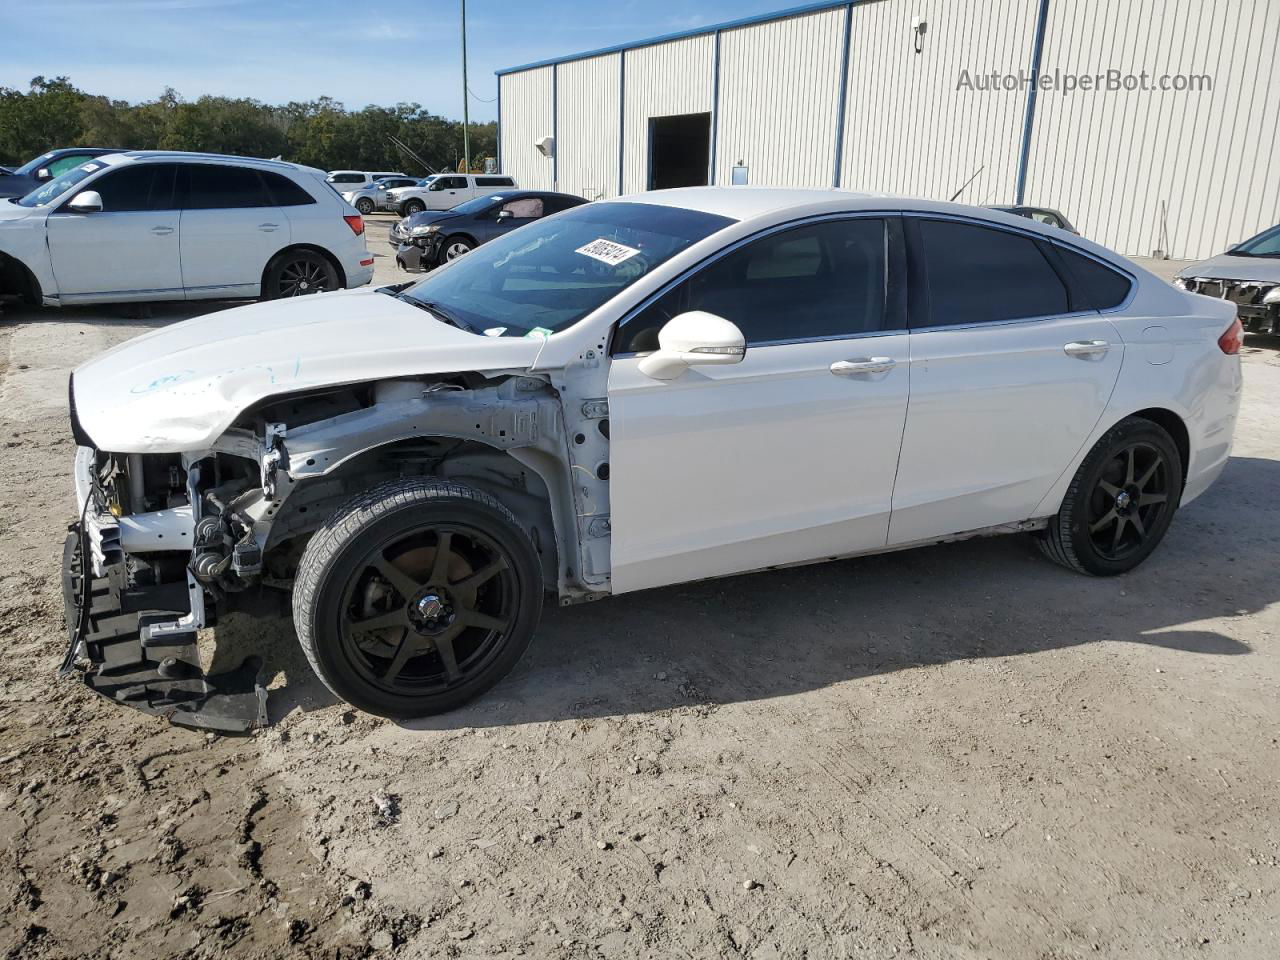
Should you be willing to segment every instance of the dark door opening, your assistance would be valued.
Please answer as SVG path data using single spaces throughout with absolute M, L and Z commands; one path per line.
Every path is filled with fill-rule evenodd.
M 649 189 L 660 189 L 707 185 L 709 160 L 711 115 L 707 113 L 650 118 L 650 166 Z

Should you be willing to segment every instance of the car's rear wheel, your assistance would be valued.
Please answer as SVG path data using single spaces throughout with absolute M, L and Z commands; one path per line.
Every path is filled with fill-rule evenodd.
M 458 258 L 468 253 L 475 248 L 475 244 L 464 236 L 454 236 L 446 239 L 441 248 L 440 262 L 445 263 Z
M 1106 433 L 1085 458 L 1072 481 L 1059 512 L 1037 536 L 1041 551 L 1055 562 L 1082 573 L 1100 576 L 1118 575 L 1134 569 L 1152 553 L 1169 528 L 1180 501 L 1184 471 L 1179 453 L 1169 433 L 1156 423 L 1139 417 L 1128 417 Z
M 407 201 L 403 204 L 401 212 L 403 216 L 411 216 L 422 212 L 426 209 L 424 203 L 420 200 L 412 199 Z
M 374 212 L 375 208 L 374 202 L 370 199 L 366 197 L 357 198 L 355 205 L 356 210 L 361 214 L 366 216 Z
M 385 482 L 347 504 L 314 535 L 302 556 L 293 594 L 294 621 L 301 645 L 317 675 L 334 694 L 365 711 L 390 718 L 418 717 L 454 709 L 491 687 L 513 667 L 530 643 L 540 616 L 542 585 L 540 567 L 533 545 L 509 511 L 491 496 L 466 485 L 427 477 Z
M 263 292 L 263 299 L 278 299 L 336 290 L 341 286 L 337 269 L 323 254 L 309 250 L 291 250 L 277 255 L 267 268 Z

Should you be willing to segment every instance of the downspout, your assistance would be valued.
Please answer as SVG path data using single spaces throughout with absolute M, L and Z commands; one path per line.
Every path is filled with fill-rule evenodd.
M 1025 189 L 1028 170 L 1031 139 L 1033 129 L 1049 4 L 1049 0 L 1040 0 L 1040 4 L 1032 52 L 1030 74 L 1031 81 L 1027 96 L 1022 139 L 1018 168 L 1014 202 L 1019 205 L 1025 203 Z
M 851 40 L 851 29 L 854 3 L 846 4 L 845 15 L 844 32 L 835 137 L 834 163 L 832 181 L 832 187 L 837 189 L 841 186 L 843 145 L 845 125 Z
M 618 178 L 617 195 L 621 196 L 624 192 L 625 133 L 625 67 L 626 49 L 619 52 L 619 140 L 618 155 Z
M 721 31 L 717 30 L 714 35 L 713 74 L 713 80 L 710 141 L 708 181 L 708 185 L 715 185 L 716 179 L 716 166 L 718 134 L 720 77 Z

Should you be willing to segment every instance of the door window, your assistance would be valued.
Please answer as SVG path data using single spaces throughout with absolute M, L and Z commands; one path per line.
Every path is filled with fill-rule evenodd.
M 514 219 L 535 219 L 544 216 L 544 204 L 541 198 L 532 197 L 513 200 L 506 203 L 501 208 L 503 212 L 508 212 Z
M 167 164 L 133 164 L 106 174 L 90 186 L 102 197 L 103 213 L 175 209 L 174 196 L 174 179 L 176 166 Z
M 1055 244 L 1053 250 L 1063 265 L 1068 283 L 1072 310 L 1105 310 L 1117 307 L 1126 300 L 1132 287 L 1132 281 L 1124 275 L 1100 262 Z
M 45 166 L 51 177 L 56 177 L 69 170 L 91 159 L 96 155 L 75 154 L 66 155 L 51 161 Z
M 1020 234 L 956 221 L 921 219 L 918 223 L 930 309 L 921 326 L 974 324 L 1044 317 L 1069 312 L 1066 288 L 1035 240 Z
M 186 209 L 209 209 L 252 208 L 274 205 L 257 171 L 241 167 L 218 165 L 188 165 L 187 169 L 189 179 Z
M 886 298 L 888 263 L 885 221 L 877 218 L 860 218 L 811 224 L 760 238 L 704 268 L 634 317 L 622 328 L 619 352 L 644 352 L 658 349 L 658 332 L 670 318 L 687 311 L 702 310 L 729 320 L 738 326 L 750 346 L 796 340 L 837 338 L 884 329 L 894 324 L 886 324 Z
M 431 182 L 430 189 L 435 191 L 446 190 L 465 189 L 467 185 L 466 177 L 452 176 L 442 176 Z

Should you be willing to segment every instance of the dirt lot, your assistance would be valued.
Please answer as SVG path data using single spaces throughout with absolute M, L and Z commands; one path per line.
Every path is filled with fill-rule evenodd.
M 983 541 L 644 593 L 571 610 L 547 609 L 539 639 L 512 677 L 468 710 L 410 727 L 374 720 L 332 702 L 297 654 L 289 626 L 229 618 L 215 631 L 220 645 L 263 644 L 275 673 L 271 729 L 253 738 L 207 738 L 103 701 L 53 674 L 63 646 L 58 567 L 62 534 L 72 510 L 65 386 L 68 368 L 107 346 L 191 312 L 174 306 L 145 321 L 114 319 L 111 310 L 11 311 L 0 321 L 0 836 L 0 949 L 6 957 L 664 957 L 1271 958 L 1280 955 L 1280 507 L 1280 342 L 1251 339 L 1245 352 L 1247 395 L 1234 458 L 1219 485 L 1183 512 L 1156 557 L 1133 575 L 1106 582 L 1073 576 L 1043 562 L 1023 538 Z M 371 241 L 384 279 L 395 273 L 376 217 Z

